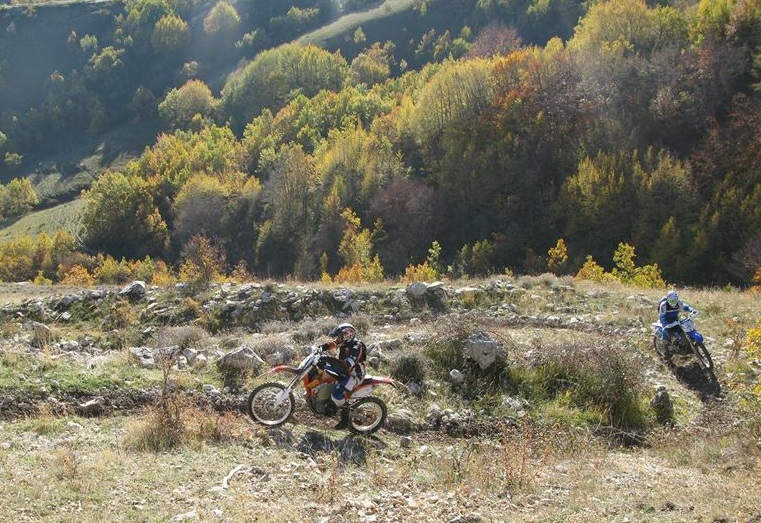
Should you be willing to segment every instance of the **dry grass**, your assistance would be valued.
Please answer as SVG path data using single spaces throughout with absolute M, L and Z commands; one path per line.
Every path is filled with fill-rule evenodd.
M 141 521 L 260 521 L 264 522 L 311 521 L 352 522 L 368 521 L 409 522 L 452 521 L 460 515 L 479 515 L 486 522 L 533 521 L 651 521 L 674 522 L 715 521 L 750 521 L 761 514 L 761 488 L 755 478 L 759 456 L 738 457 L 729 468 L 703 447 L 666 434 L 657 447 L 626 450 L 604 448 L 580 433 L 561 434 L 550 431 L 505 432 L 498 438 L 452 440 L 421 437 L 409 448 L 402 447 L 400 437 L 386 432 L 364 446 L 365 461 L 363 465 L 346 464 L 339 449 L 303 453 L 264 437 L 260 429 L 241 417 L 228 420 L 229 441 L 211 441 L 158 453 L 134 450 L 123 446 L 124 436 L 133 420 L 119 418 L 107 420 L 71 419 L 56 433 L 43 438 L 25 430 L 18 422 L 2 424 L 0 454 L 0 497 L 5 503 L 1 521 L 70 522 L 90 523 L 103 521 L 104 510 L 114 522 Z M 305 439 L 310 429 L 301 425 L 290 434 L 295 443 Z M 348 441 L 327 431 L 324 435 L 337 448 Z

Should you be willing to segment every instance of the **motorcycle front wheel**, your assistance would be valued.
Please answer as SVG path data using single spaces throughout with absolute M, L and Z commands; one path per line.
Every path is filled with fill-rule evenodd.
M 356 434 L 369 435 L 377 431 L 384 425 L 387 415 L 387 408 L 384 402 L 377 397 L 369 396 L 361 399 L 351 406 L 350 417 L 349 430 Z
M 713 364 L 712 359 L 708 351 L 702 342 L 692 341 L 691 344 L 694 353 L 699 363 L 704 370 L 709 370 L 709 371 L 713 369 Z
M 662 359 L 667 361 L 671 355 L 668 353 L 667 348 L 668 342 L 653 335 L 652 340 L 652 345 L 655 351 Z
M 286 387 L 282 384 L 274 382 L 272 383 L 265 383 L 255 388 L 249 395 L 247 403 L 247 410 L 250 417 L 255 421 L 263 425 L 270 427 L 275 427 L 283 424 L 289 420 L 295 409 L 295 399 L 292 392 L 290 392 L 278 402 L 278 396 L 281 396 Z

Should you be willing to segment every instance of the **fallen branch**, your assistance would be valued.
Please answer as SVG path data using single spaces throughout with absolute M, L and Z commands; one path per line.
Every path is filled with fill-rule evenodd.
M 229 488 L 229 482 L 231 478 L 241 470 L 244 466 L 243 464 L 239 464 L 230 471 L 225 477 L 222 482 L 222 488 L 227 489 Z

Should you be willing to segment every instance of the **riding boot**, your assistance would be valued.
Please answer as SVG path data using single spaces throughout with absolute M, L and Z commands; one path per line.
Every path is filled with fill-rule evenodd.
M 348 407 L 341 407 L 340 412 L 340 419 L 338 423 L 334 427 L 334 429 L 339 430 L 348 428 L 349 424 L 349 412 Z

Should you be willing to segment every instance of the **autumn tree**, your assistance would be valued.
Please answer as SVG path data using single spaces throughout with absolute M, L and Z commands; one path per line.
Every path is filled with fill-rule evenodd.
M 409 264 L 417 262 L 425 256 L 425 244 L 432 244 L 440 231 L 437 216 L 444 210 L 440 205 L 434 188 L 427 185 L 419 179 L 398 176 L 391 179 L 371 201 L 368 217 L 374 222 L 379 220 L 383 225 L 383 233 L 377 235 L 375 245 L 385 268 L 389 274 L 398 274 Z
M 474 58 L 488 58 L 498 55 L 506 55 L 518 49 L 522 46 L 522 42 L 517 30 L 513 27 L 509 27 L 497 22 L 491 22 L 480 30 L 473 43 L 463 58 L 469 59 Z
M 345 224 L 344 234 L 340 244 L 338 252 L 345 263 L 336 276 L 336 281 L 346 281 L 358 283 L 366 283 L 383 281 L 383 268 L 377 254 L 373 255 L 373 233 L 368 229 L 362 227 L 359 217 L 347 208 L 342 214 Z
M 211 240 L 202 235 L 194 237 L 185 245 L 181 256 L 182 260 L 179 273 L 179 279 L 199 288 L 208 288 L 210 284 L 223 276 L 226 269 L 226 260 L 223 251 L 214 245 Z
M 562 274 L 567 269 L 568 259 L 568 250 L 564 240 L 561 237 L 557 242 L 555 246 L 548 251 L 547 266 L 548 270 L 556 274 Z

